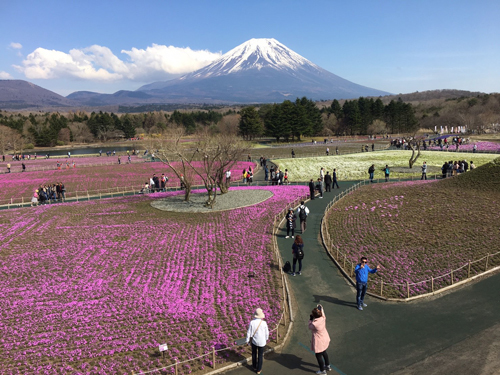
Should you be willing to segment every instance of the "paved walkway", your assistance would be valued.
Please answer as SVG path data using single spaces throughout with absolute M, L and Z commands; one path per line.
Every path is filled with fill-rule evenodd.
M 311 212 L 308 221 L 308 227 L 304 234 L 305 252 L 303 276 L 289 276 L 291 291 L 295 297 L 294 326 L 291 336 L 281 353 L 271 354 L 264 361 L 263 375 L 314 373 L 318 368 L 314 354 L 310 350 L 310 333 L 308 323 L 310 312 L 318 302 L 324 306 L 327 318 L 327 327 L 332 340 L 328 351 L 334 370 L 330 374 L 362 375 L 367 374 L 478 374 L 500 374 L 500 273 L 442 295 L 407 303 L 393 303 L 381 301 L 367 296 L 365 302 L 369 305 L 362 311 L 358 311 L 355 304 L 355 290 L 347 283 L 326 253 L 319 240 L 319 231 L 322 215 L 327 204 L 340 190 L 335 189 L 332 193 L 325 193 L 325 199 L 315 199 L 307 204 Z M 278 243 L 283 259 L 291 261 L 292 239 L 284 239 L 286 232 L 283 228 L 278 239 Z M 252 370 L 248 365 L 230 372 L 236 375 L 252 374 Z M 354 183 L 340 182 L 341 191 Z

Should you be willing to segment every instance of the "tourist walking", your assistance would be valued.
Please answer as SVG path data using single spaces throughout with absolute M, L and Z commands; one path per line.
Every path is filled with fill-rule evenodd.
M 368 170 L 370 182 L 373 182 L 374 177 L 375 167 L 373 163 L 369 168 L 369 170 Z
M 357 305 L 359 310 L 363 310 L 363 308 L 368 306 L 364 303 L 364 299 L 367 289 L 368 273 L 376 273 L 380 266 L 381 265 L 377 265 L 373 270 L 368 266 L 366 257 L 361 257 L 360 262 L 356 266 L 354 271 L 356 276 L 356 286 L 357 294 L 356 299 Z
M 426 161 L 424 161 L 422 167 L 421 166 L 422 171 L 422 175 L 421 180 L 427 180 L 427 166 Z
M 310 194 L 310 199 L 313 200 L 314 200 L 315 192 L 315 187 L 313 179 L 311 179 L 308 185 L 309 186 Z
M 328 348 L 330 342 L 330 338 L 326 326 L 326 316 L 322 305 L 318 304 L 312 311 L 309 322 L 309 328 L 312 332 L 311 349 L 314 352 L 317 359 L 320 370 L 315 373 L 318 374 L 326 374 L 327 372 L 332 370 L 329 361 L 328 355 L 326 351 Z
M 292 148 L 291 154 L 292 158 L 295 158 L 295 152 Z
M 290 232 L 291 231 L 292 238 L 294 238 L 294 232 L 296 225 L 296 216 L 292 208 L 289 208 L 288 212 L 285 217 L 286 221 L 287 234 L 285 238 L 289 238 Z
M 296 263 L 298 262 L 299 264 L 298 275 L 301 275 L 302 265 L 302 260 L 304 257 L 304 244 L 302 239 L 300 235 L 297 235 L 293 244 L 292 247 L 293 264 L 291 276 L 296 276 L 295 269 L 296 271 Z
M 11 165 L 9 162 L 7 165 L 7 173 L 11 173 Z
M 300 222 L 301 231 L 302 235 L 305 231 L 307 226 L 307 217 L 309 214 L 309 210 L 305 205 L 304 201 L 301 201 L 301 205 L 298 207 L 296 212 L 299 218 Z
M 251 343 L 252 351 L 252 366 L 254 370 L 258 374 L 260 374 L 262 370 L 263 360 L 263 354 L 265 345 L 269 338 L 269 332 L 267 324 L 265 320 L 265 316 L 261 308 L 257 308 L 255 312 L 253 320 L 251 320 L 247 332 L 246 343 Z
M 327 192 L 331 192 L 331 188 L 332 178 L 328 171 L 327 171 L 324 179 L 325 185 L 325 191 Z
M 339 190 L 340 188 L 337 181 L 338 181 L 337 176 L 337 174 L 336 169 L 333 169 L 332 180 L 333 184 L 333 187 L 334 189 L 336 185 Z

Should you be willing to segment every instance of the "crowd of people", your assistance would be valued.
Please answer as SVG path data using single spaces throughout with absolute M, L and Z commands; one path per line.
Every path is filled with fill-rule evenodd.
M 162 173 L 161 176 L 156 176 L 158 175 L 154 174 L 150 177 L 149 181 L 146 181 L 143 188 L 141 189 L 140 193 L 142 194 L 160 192 L 165 192 L 166 190 L 166 184 L 169 180 L 169 179 L 166 175 Z M 182 184 L 183 182 L 181 178 L 181 180 L 181 189 L 183 188 Z
M 39 204 L 45 204 L 52 203 L 61 202 L 65 201 L 66 197 L 66 190 L 65 185 L 61 182 L 56 182 L 58 183 L 40 185 L 35 191 L 32 197 L 31 202 L 31 206 L 36 206 Z

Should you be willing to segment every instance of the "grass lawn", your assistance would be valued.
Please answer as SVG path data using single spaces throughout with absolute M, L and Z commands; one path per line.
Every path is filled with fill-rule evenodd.
M 445 161 L 454 160 L 467 160 L 469 163 L 472 159 L 477 167 L 499 157 L 495 154 L 447 153 L 435 152 L 431 151 L 423 152 L 412 169 L 408 168 L 408 161 L 411 155 L 411 151 L 397 150 L 395 151 L 382 151 L 335 156 L 329 156 L 299 159 L 279 159 L 273 160 L 282 170 L 288 169 L 289 174 L 291 181 L 307 181 L 312 178 L 317 179 L 319 176 L 319 172 L 322 167 L 331 172 L 336 167 L 339 180 L 351 180 L 368 179 L 368 169 L 371 164 L 375 164 L 375 179 L 384 179 L 384 174 L 383 169 L 387 163 L 391 170 L 390 178 L 408 178 L 421 175 L 421 166 L 424 160 L 428 165 L 428 175 L 441 174 L 441 167 Z
M 500 157 L 493 162 L 456 177 L 439 180 L 398 182 L 365 186 L 340 201 L 334 206 L 328 219 L 329 232 L 336 246 L 347 255 L 348 261 L 357 263 L 362 255 L 367 256 L 371 267 L 382 264 L 377 276 L 373 275 L 370 287 L 374 291 L 379 292 L 380 279 L 384 281 L 385 296 L 406 297 L 406 282 L 417 284 L 410 287 L 411 296 L 431 291 L 431 281 L 418 283 L 441 275 L 468 264 L 469 260 L 473 261 L 500 251 L 500 233 L 498 229 L 500 221 Z M 467 267 L 454 274 L 454 283 L 467 277 Z M 451 276 L 434 281 L 435 287 L 451 284 Z M 485 270 L 485 266 L 482 262 L 472 266 L 471 273 L 476 274 Z M 500 255 L 489 258 L 489 267 L 500 265 Z

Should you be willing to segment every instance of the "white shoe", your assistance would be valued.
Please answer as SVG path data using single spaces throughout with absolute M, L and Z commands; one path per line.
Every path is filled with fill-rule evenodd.
M 289 238 L 288 234 L 286 237 L 285 235 L 285 238 Z
M 291 236 L 291 238 L 294 238 L 294 236 Z

